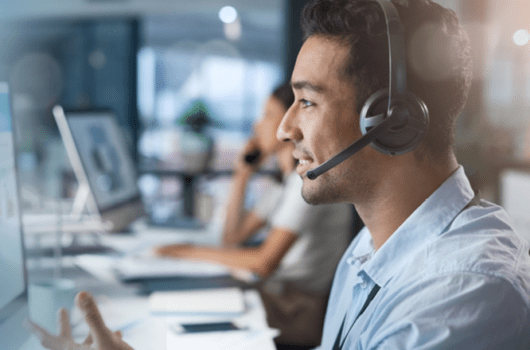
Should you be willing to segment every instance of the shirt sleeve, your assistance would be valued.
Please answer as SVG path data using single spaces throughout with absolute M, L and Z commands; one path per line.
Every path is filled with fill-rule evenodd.
M 260 198 L 252 210 L 255 215 L 266 221 L 270 220 L 275 210 L 275 209 L 282 197 L 282 186 L 278 185 L 271 185 L 267 190 L 264 195 Z
M 389 303 L 376 318 L 376 323 L 381 322 L 380 327 L 376 327 L 373 334 L 362 334 L 368 344 L 367 349 L 378 350 L 411 349 L 508 349 L 517 350 L 530 349 L 530 335 L 528 303 L 514 287 L 503 279 L 490 276 L 479 276 L 462 273 L 459 277 L 454 275 L 430 281 L 426 280 L 414 286 L 416 293 L 401 293 L 393 297 L 394 303 Z

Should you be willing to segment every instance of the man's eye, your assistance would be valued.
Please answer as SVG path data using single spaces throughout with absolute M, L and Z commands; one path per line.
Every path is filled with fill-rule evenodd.
M 306 107 L 310 107 L 314 105 L 313 102 L 303 99 L 302 99 L 299 101 L 303 104 L 304 108 Z

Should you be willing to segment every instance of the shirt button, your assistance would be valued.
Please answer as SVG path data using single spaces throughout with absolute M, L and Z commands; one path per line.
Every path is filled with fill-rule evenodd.
M 351 258 L 347 258 L 346 263 L 347 261 L 347 264 L 353 265 L 355 260 L 354 258 L 350 257 Z
M 363 289 L 367 287 L 368 286 L 368 282 L 364 280 L 360 285 Z

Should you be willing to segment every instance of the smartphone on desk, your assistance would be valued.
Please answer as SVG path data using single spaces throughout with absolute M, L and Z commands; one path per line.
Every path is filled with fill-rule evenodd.
M 232 322 L 209 322 L 205 323 L 176 323 L 171 326 L 171 329 L 175 332 L 179 334 L 204 333 L 207 332 L 217 332 L 238 330 L 242 330 L 246 329 L 238 326 Z

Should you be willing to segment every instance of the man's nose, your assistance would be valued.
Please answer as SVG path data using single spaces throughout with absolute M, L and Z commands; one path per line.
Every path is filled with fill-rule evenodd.
M 298 141 L 301 137 L 301 133 L 296 124 L 296 113 L 295 109 L 297 108 L 293 104 L 287 111 L 284 116 L 277 130 L 276 136 L 279 141 Z

